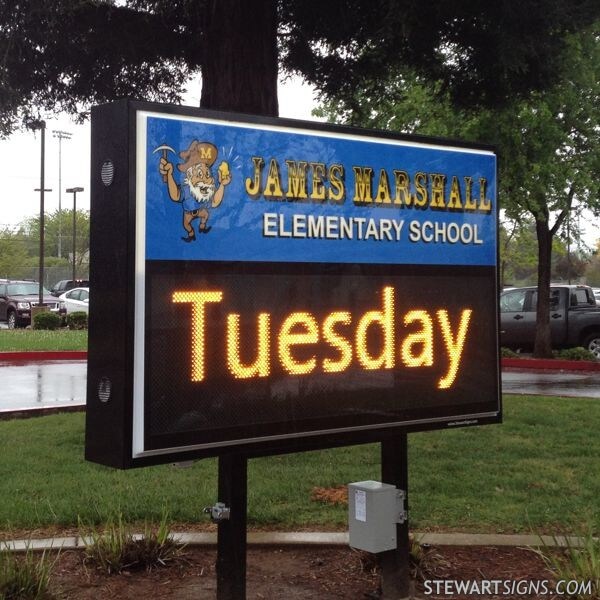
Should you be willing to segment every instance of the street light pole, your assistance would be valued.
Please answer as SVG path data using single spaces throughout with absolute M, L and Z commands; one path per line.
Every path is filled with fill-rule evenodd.
M 40 187 L 35 190 L 40 192 L 40 233 L 39 256 L 39 291 L 38 306 L 43 308 L 43 289 L 44 267 L 44 231 L 45 227 L 44 218 L 44 203 L 45 183 L 45 135 L 46 123 L 42 120 L 30 122 L 28 127 L 33 130 L 41 130 L 41 150 L 40 173 Z
M 58 258 L 62 258 L 62 214 L 61 199 L 62 183 L 61 179 L 62 161 L 61 153 L 62 149 L 62 139 L 71 139 L 72 134 L 68 132 L 59 130 L 53 130 L 53 137 L 58 138 L 59 142 L 59 198 L 58 211 L 59 215 L 58 228 Z
M 75 286 L 76 274 L 76 198 L 77 192 L 85 191 L 83 187 L 74 187 L 72 188 L 67 188 L 65 192 L 73 194 L 73 229 L 72 252 L 72 277 L 73 283 Z
M 43 296 L 44 260 L 44 241 L 45 237 L 44 212 L 44 203 L 43 194 L 46 192 L 51 192 L 53 188 L 35 188 L 34 191 L 41 192 L 40 211 L 40 261 L 39 266 L 39 306 L 42 306 Z

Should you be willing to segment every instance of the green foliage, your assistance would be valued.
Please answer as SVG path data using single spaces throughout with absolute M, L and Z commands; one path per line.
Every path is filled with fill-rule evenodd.
M 591 361 L 596 362 L 597 360 L 596 356 L 588 350 L 582 347 L 575 347 L 561 350 L 556 353 L 556 357 L 560 359 L 570 360 L 577 361 Z
M 504 396 L 504 424 L 489 426 L 409 434 L 411 526 L 417 529 L 499 532 L 557 531 L 557 526 L 581 526 L 587 517 L 600 518 L 600 481 L 598 477 L 600 450 L 600 403 L 594 399 L 570 399 L 518 396 Z M 117 509 L 127 523 L 160 522 L 165 508 L 175 523 L 198 523 L 200 508 L 214 503 L 217 486 L 217 460 L 199 460 L 186 470 L 166 465 L 120 471 L 84 461 L 85 417 L 83 413 L 54 415 L 22 420 L 0 421 L 0 532 L 16 528 L 73 527 L 79 523 L 102 524 L 113 519 Z M 349 482 L 380 478 L 380 447 L 377 443 L 357 446 L 252 459 L 248 469 L 248 526 L 290 529 L 307 527 L 346 528 L 348 509 L 312 500 L 313 487 L 336 487 Z
M 600 199 L 597 176 L 600 168 L 600 132 L 597 127 L 600 117 L 600 42 L 596 25 L 568 38 L 565 51 L 558 57 L 560 65 L 554 85 L 542 93 L 532 94 L 526 99 L 518 99 L 500 109 L 457 110 L 440 80 L 422 78 L 411 72 L 400 75 L 393 71 L 386 81 L 384 93 L 373 95 L 360 86 L 354 89 L 352 98 L 341 95 L 324 104 L 317 112 L 331 121 L 404 132 L 459 138 L 469 141 L 483 140 L 498 146 L 500 162 L 501 204 L 512 218 L 521 219 L 524 212 L 535 218 L 549 219 L 549 213 L 571 208 L 568 190 L 574 189 L 580 205 L 600 208 Z M 558 227 L 565 221 L 563 215 Z
M 505 218 L 500 224 L 499 232 L 501 280 L 504 286 L 536 285 L 538 268 L 538 247 L 535 227 L 535 223 L 531 217 L 524 216 L 519 219 L 511 219 Z M 569 254 L 565 241 L 561 237 L 555 236 L 552 243 L 551 278 L 555 281 L 576 280 L 584 275 L 589 261 L 588 256 L 579 250 L 572 248 Z M 571 242 L 578 239 L 578 232 L 574 230 L 571 233 Z
M 11 551 L 0 549 L 0 599 L 5 600 L 44 600 L 51 597 L 48 589 L 53 564 L 44 551 L 41 555 L 29 550 L 22 557 Z
M 107 574 L 119 573 L 126 571 L 152 570 L 157 568 L 166 566 L 182 557 L 184 546 L 174 540 L 168 522 L 168 516 L 166 512 L 157 526 L 145 524 L 143 533 L 139 535 L 134 533 L 133 527 L 124 523 L 123 516 L 120 512 L 116 519 L 110 520 L 102 530 L 92 527 L 80 527 L 82 537 L 87 540 L 85 547 L 85 563 L 93 565 Z
M 497 105 L 546 86 L 556 77 L 557 59 L 567 31 L 576 31 L 600 16 L 599 3 L 589 0 L 569 3 L 541 0 L 531 3 L 492 3 L 482 0 L 465 3 L 458 0 L 430 0 L 425 18 L 418 4 L 396 0 L 331 0 L 319 3 L 303 0 L 261 4 L 252 8 L 253 20 L 239 18 L 240 4 L 231 0 L 219 2 L 219 11 L 213 14 L 204 5 L 185 0 L 176 3 L 153 0 L 125 0 L 121 2 L 79 2 L 59 0 L 50 3 L 4 3 L 0 11 L 0 54 L 4 59 L 0 75 L 0 135 L 7 135 L 20 124 L 39 117 L 40 113 L 64 110 L 84 118 L 90 106 L 125 97 L 178 103 L 193 76 L 202 70 L 203 87 L 237 90 L 244 85 L 247 96 L 275 94 L 276 77 L 269 89 L 262 89 L 263 81 L 258 75 L 249 80 L 244 75 L 265 71 L 265 52 L 254 52 L 257 38 L 264 38 L 264 48 L 279 53 L 279 66 L 285 73 L 299 73 L 325 94 L 352 96 L 356 88 L 367 80 L 372 97 L 384 92 L 386 72 L 407 73 L 407 65 L 422 77 L 440 80 L 456 102 L 466 106 L 480 104 Z M 231 60 L 233 43 L 241 38 L 245 43 L 244 60 Z M 227 56 L 228 68 L 213 76 L 223 52 Z M 27 66 L 38 65 L 34 74 Z
M 410 572 L 412 580 L 422 581 L 434 578 L 439 579 L 445 571 L 447 573 L 451 563 L 436 550 L 428 545 L 421 544 L 418 539 L 411 535 L 409 540 L 410 544 L 409 550 Z M 375 567 L 376 562 L 376 555 L 371 555 Z
M 583 347 L 575 347 L 554 351 L 553 356 L 558 359 L 577 361 L 597 361 L 596 356 Z M 500 349 L 500 354 L 502 358 L 517 358 L 521 355 L 508 348 L 502 346 Z
M 66 258 L 73 250 L 73 211 L 64 209 L 60 212 L 57 210 L 44 216 L 44 241 L 45 255 L 50 261 L 53 257 L 58 258 L 59 231 L 61 240 L 63 265 L 73 264 Z M 77 265 L 81 263 L 89 248 L 89 211 L 78 209 L 76 213 L 76 242 L 75 246 Z M 37 255 L 39 248 L 37 241 L 39 237 L 39 216 L 34 216 L 25 220 L 22 225 L 22 229 L 33 243 L 30 250 Z
M 600 287 L 600 239 L 598 239 L 592 253 L 589 264 L 586 270 L 586 274 L 587 280 L 589 284 L 595 287 Z
M 6 228 L 0 232 L 0 277 L 9 278 L 7 277 L 18 278 L 26 276 L 26 267 L 29 266 L 30 258 L 26 244 L 26 239 L 22 230 L 14 231 Z
M 578 536 L 579 541 L 568 535 L 554 536 L 554 546 L 550 547 L 542 541 L 542 545 L 538 551 L 550 571 L 557 581 L 574 581 L 590 585 L 588 593 L 572 595 L 568 597 L 596 600 L 600 599 L 600 540 L 596 535 L 598 531 L 589 525 L 584 534 Z M 560 544 L 564 547 L 560 550 L 555 548 Z
M 60 326 L 60 319 L 59 315 L 53 312 L 43 312 L 36 314 L 33 318 L 33 325 L 34 329 L 41 330 L 57 330 Z
M 76 311 L 72 313 L 67 314 L 66 321 L 68 327 L 72 330 L 78 330 L 87 329 L 88 325 L 88 314 L 83 311 Z
M 549 287 L 551 276 L 553 239 L 568 222 L 567 218 L 576 200 L 580 210 L 584 207 L 600 214 L 600 129 L 597 125 L 600 120 L 600 20 L 590 20 L 591 25 L 566 38 L 563 51 L 555 57 L 557 67 L 553 84 L 541 92 L 532 93 L 527 98 L 517 97 L 497 109 L 457 110 L 439 78 L 429 80 L 392 71 L 382 94 L 372 94 L 370 89 L 356 87 L 349 96 L 331 93 L 335 101 L 325 105 L 321 113 L 338 121 L 347 119 L 354 124 L 408 132 L 460 137 L 465 140 L 484 140 L 497 146 L 499 161 L 499 202 L 508 218 L 519 221 L 526 215 L 534 221 L 537 240 L 538 285 L 540 292 L 539 312 L 549 320 Z M 551 352 L 550 327 L 537 328 L 534 354 L 547 357 Z
M 19 279 L 37 276 L 37 270 L 39 266 L 39 217 L 34 216 L 27 219 L 15 230 L 6 228 L 0 231 L 0 277 Z M 45 220 L 45 233 L 44 240 L 45 266 L 47 274 L 53 270 L 70 274 L 72 270 L 72 263 L 67 257 L 72 251 L 73 228 L 72 224 L 73 212 L 68 210 L 46 214 Z M 89 255 L 89 211 L 78 210 L 76 214 L 76 260 L 80 274 L 87 271 L 86 261 Z M 59 229 L 61 230 L 62 248 L 62 256 L 58 258 L 58 247 Z M 57 278 L 69 278 L 66 274 Z
M 87 350 L 87 331 L 72 331 L 65 329 L 56 330 L 17 329 L 13 330 L 0 330 L 0 352 L 5 351 L 37 351 L 41 350 L 56 351 L 66 350 L 81 351 Z

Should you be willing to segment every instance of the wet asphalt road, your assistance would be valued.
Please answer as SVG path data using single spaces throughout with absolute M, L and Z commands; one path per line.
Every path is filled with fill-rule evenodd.
M 503 393 L 574 397 L 600 398 L 600 372 L 533 371 L 529 370 L 504 370 L 502 374 L 502 385 Z
M 24 363 L 0 364 L 0 414 L 17 410 L 30 410 L 63 407 L 81 406 L 85 404 L 87 365 L 86 361 L 45 361 L 36 363 Z M 587 373 L 579 372 L 517 370 L 509 369 L 502 373 L 503 393 L 595 398 L 600 398 L 600 372 Z
M 86 396 L 87 361 L 41 361 L 37 363 L 22 363 L 0 364 L 0 413 L 18 410 L 25 410 L 69 406 L 84 405 Z

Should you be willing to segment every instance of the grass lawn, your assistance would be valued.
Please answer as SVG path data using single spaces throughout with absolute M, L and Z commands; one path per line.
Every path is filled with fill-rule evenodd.
M 418 529 L 482 532 L 550 532 L 581 529 L 583 523 L 600 522 L 600 404 L 599 400 L 514 396 L 504 397 L 505 424 L 409 435 L 410 505 L 411 527 Z M 78 517 L 87 523 L 98 523 L 120 511 L 126 521 L 159 520 L 165 507 L 175 522 L 207 521 L 200 511 L 216 500 L 216 460 L 202 460 L 185 470 L 166 465 L 121 472 L 83 461 L 84 414 L 76 413 L 0 422 L 0 529 L 77 526 Z M 367 479 L 379 479 L 379 445 L 368 445 L 256 459 L 249 464 L 249 526 L 286 529 L 303 528 L 346 528 L 346 508 L 310 500 L 313 486 L 332 487 Z
M 7 351 L 35 351 L 39 350 L 52 351 L 70 350 L 71 351 L 87 351 L 87 331 L 83 330 L 76 330 L 62 329 L 53 331 L 45 330 L 40 330 L 18 329 L 12 330 L 2 329 L 0 332 L 0 352 Z

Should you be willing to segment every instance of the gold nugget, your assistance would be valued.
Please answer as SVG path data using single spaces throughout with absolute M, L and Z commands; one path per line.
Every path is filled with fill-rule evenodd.
M 223 181 L 226 178 L 230 177 L 230 172 L 228 163 L 226 161 L 222 161 L 218 168 L 219 178 L 219 182 Z

